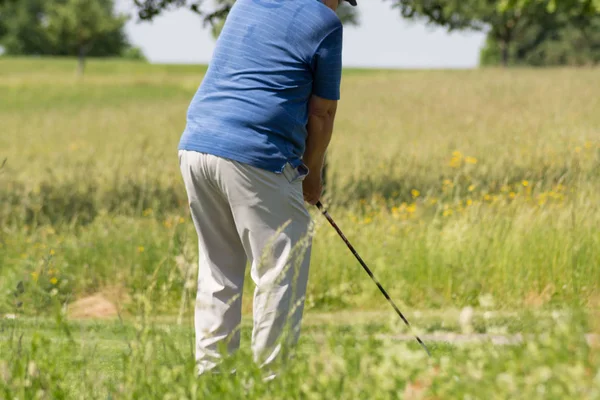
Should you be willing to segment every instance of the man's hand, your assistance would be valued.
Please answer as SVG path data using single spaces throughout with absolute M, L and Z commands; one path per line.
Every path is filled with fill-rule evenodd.
M 303 184 L 303 188 L 304 200 L 311 205 L 315 205 L 320 199 L 323 190 L 322 179 L 320 170 L 315 169 L 310 172 L 308 176 L 304 179 Z

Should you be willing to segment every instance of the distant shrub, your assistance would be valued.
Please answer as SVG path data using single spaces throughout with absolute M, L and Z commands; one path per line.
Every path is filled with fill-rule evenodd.
M 133 46 L 124 50 L 122 54 L 122 58 L 130 60 L 141 61 L 147 61 L 147 59 L 143 52 L 141 48 Z

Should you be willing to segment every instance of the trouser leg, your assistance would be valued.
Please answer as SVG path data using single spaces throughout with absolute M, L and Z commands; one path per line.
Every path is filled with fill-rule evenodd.
M 180 166 L 188 197 L 192 218 L 198 235 L 199 255 L 199 269 L 197 295 L 195 310 L 196 348 L 196 358 L 200 374 L 215 367 L 224 352 L 231 353 L 239 348 L 240 340 L 241 305 L 245 266 L 247 261 L 246 254 L 237 232 L 236 225 L 227 198 L 217 183 L 217 157 L 195 152 L 183 151 L 180 154 Z
M 252 338 L 252 348 L 256 362 L 263 366 L 269 365 L 278 360 L 284 360 L 286 352 L 297 342 L 299 335 L 309 271 L 311 240 L 309 232 L 310 217 L 304 205 L 301 180 L 295 179 L 297 172 L 288 165 L 284 174 L 277 174 L 234 162 L 223 160 L 221 169 L 237 230 L 247 254 L 252 263 L 251 276 L 256 286 L 254 296 L 254 324 Z

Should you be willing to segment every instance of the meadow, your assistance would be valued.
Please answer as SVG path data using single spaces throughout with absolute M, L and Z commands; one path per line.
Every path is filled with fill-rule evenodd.
M 345 71 L 340 106 L 330 153 L 325 202 L 337 222 L 420 333 L 480 333 L 524 336 L 520 342 L 500 347 L 487 341 L 470 343 L 432 343 L 433 357 L 429 360 L 415 343 L 399 339 L 405 329 L 332 229 L 313 209 L 316 226 L 304 333 L 296 360 L 284 377 L 271 384 L 263 383 L 244 349 L 235 361 L 248 367 L 233 378 L 194 378 L 191 314 L 196 276 L 196 243 L 177 163 L 177 142 L 185 124 L 185 111 L 204 73 L 204 67 L 152 65 L 111 60 L 90 62 L 84 79 L 76 78 L 74 59 L 0 59 L 0 317 L 0 356 L 0 398 L 376 398 L 575 398 L 600 398 L 599 345 L 584 334 L 600 334 L 600 73 L 595 69 L 486 69 L 470 71 Z M 120 313 L 112 319 L 85 321 L 71 317 L 72 304 L 95 295 L 113 302 Z M 251 279 L 245 287 L 244 311 L 251 312 Z M 466 320 L 458 317 L 465 307 L 473 307 L 475 316 Z M 246 320 L 242 334 L 249 334 Z

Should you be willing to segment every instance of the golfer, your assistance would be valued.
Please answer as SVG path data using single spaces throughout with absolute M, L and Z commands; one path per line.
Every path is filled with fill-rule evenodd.
M 199 243 L 199 278 L 195 313 L 196 357 L 200 374 L 213 369 L 222 357 L 237 350 L 240 344 L 241 298 L 247 260 L 251 263 L 251 277 L 255 285 L 253 312 L 252 348 L 255 361 L 269 373 L 288 356 L 287 352 L 298 340 L 309 270 L 310 254 L 310 217 L 303 201 L 315 205 L 321 196 L 323 161 L 332 133 L 340 89 L 342 62 L 342 25 L 335 12 L 341 0 L 236 0 L 218 40 L 208 71 L 188 110 L 186 127 L 179 145 L 179 162 Z M 355 7 L 356 0 L 346 0 Z

